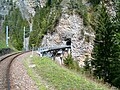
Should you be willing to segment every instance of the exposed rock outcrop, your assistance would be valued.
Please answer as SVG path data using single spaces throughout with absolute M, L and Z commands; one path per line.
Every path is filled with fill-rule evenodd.
M 37 6 L 41 7 L 45 6 L 46 2 L 46 0 L 36 0 L 38 1 L 34 0 L 18 0 L 16 3 L 16 4 L 19 8 L 21 12 L 23 18 L 27 20 L 29 24 L 30 28 L 30 33 L 32 30 L 33 20 L 33 16 L 34 17 L 36 12 L 35 9 Z
M 80 15 L 73 13 L 75 14 L 69 14 L 65 12 L 67 9 L 67 7 L 63 7 L 63 10 L 62 15 L 57 26 L 56 27 L 55 33 L 54 31 L 51 35 L 51 33 L 48 33 L 48 34 L 44 36 L 42 43 L 42 46 L 46 46 L 59 45 L 71 45 L 71 50 L 72 56 L 76 61 L 77 59 L 80 63 L 80 66 L 83 66 L 84 65 L 84 61 L 86 58 L 87 57 L 91 57 L 91 55 L 93 47 L 93 43 L 94 37 L 95 39 L 94 33 L 90 27 L 85 27 L 83 23 L 83 19 Z

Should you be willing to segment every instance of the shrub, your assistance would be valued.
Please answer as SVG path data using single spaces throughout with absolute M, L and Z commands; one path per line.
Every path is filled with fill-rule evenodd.
M 66 66 L 70 68 L 72 68 L 73 64 L 73 59 L 71 54 L 69 54 L 64 60 L 65 67 Z
M 69 54 L 64 60 L 64 62 L 65 66 L 66 66 L 71 69 L 73 69 L 77 71 L 81 70 L 80 69 L 80 67 L 78 63 L 78 62 L 73 59 L 71 54 Z

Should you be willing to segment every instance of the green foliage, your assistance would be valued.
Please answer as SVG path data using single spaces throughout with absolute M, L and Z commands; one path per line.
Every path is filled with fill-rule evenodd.
M 95 6 L 96 5 L 97 5 L 101 3 L 99 2 L 103 0 L 89 0 L 90 3 Z
M 43 57 L 44 58 L 34 57 L 32 61 L 36 66 L 34 69 L 35 72 L 44 80 L 50 85 L 47 86 L 51 86 L 53 87 L 57 90 L 111 90 L 106 87 L 107 86 L 101 85 L 92 81 L 88 79 L 82 75 L 80 73 L 80 75 L 65 68 L 62 68 L 53 61 L 51 59 Z
M 35 73 L 33 69 L 31 68 L 29 68 L 29 61 L 28 63 L 27 59 L 24 60 L 24 65 L 28 73 L 28 74 L 32 79 L 33 80 L 34 80 L 39 89 L 40 90 L 47 90 L 46 86 L 38 79 L 39 78 L 35 76 Z M 29 60 L 31 59 L 30 57 Z
M 50 6 L 48 6 L 41 8 L 36 8 L 36 14 L 34 18 L 33 29 L 33 31 L 30 35 L 30 48 L 32 44 L 35 44 L 35 46 L 40 46 L 40 43 L 45 33 L 46 34 L 49 30 L 49 32 L 53 32 L 54 31 L 54 27 L 55 27 L 58 21 L 60 16 L 61 16 L 61 11 L 60 4 L 61 0 L 57 1 L 58 0 L 52 0 L 51 8 Z
M 78 61 L 73 61 L 73 69 L 77 71 L 78 72 L 82 72 L 83 74 L 83 69 L 81 68 L 80 67 L 78 63 Z
M 71 54 L 70 54 L 64 59 L 64 63 L 67 67 L 72 68 L 73 64 L 73 59 Z
M 94 27 L 95 27 L 95 29 L 96 35 L 94 48 L 92 57 L 94 58 L 91 61 L 91 65 L 90 69 L 93 70 L 93 74 L 98 77 L 104 79 L 104 81 L 111 83 L 111 84 L 117 86 L 115 87 L 119 87 L 120 85 L 117 83 L 119 83 L 120 67 L 120 60 L 119 62 L 120 56 L 120 40 L 117 38 L 120 38 L 119 33 L 120 35 L 120 26 L 118 29 L 119 22 L 116 21 L 118 20 L 113 19 L 112 21 L 111 18 L 109 16 L 105 7 L 103 3 L 98 9 L 96 16 L 96 23 Z
M 111 77 L 109 77 L 113 79 L 111 79 L 111 83 L 115 86 L 120 88 L 120 82 L 119 84 L 120 80 L 120 1 L 118 0 L 115 1 L 116 11 L 116 16 L 117 17 L 113 18 L 112 23 L 113 21 L 113 26 L 116 33 L 114 35 L 112 40 L 114 41 L 114 44 L 112 48 L 114 50 L 111 52 L 115 53 L 112 55 L 114 58 L 112 62 L 113 63 L 112 68 L 113 71 L 111 73 Z
M 69 13 L 71 14 L 76 13 L 80 15 L 83 19 L 84 25 L 87 25 L 88 23 L 87 10 L 86 6 L 84 4 L 83 6 L 82 0 L 70 0 L 69 7 Z
M 80 67 L 78 63 L 78 62 L 73 59 L 71 54 L 70 54 L 63 60 L 65 65 L 66 66 L 71 69 L 73 69 L 77 71 L 80 71 Z
M 23 29 L 25 25 L 27 28 L 28 24 L 27 21 L 23 20 L 23 19 L 20 12 L 18 8 L 17 8 L 12 11 L 8 13 L 10 14 L 5 17 L 5 20 L 3 24 L 3 30 L 5 34 L 6 32 L 6 26 L 10 27 L 9 28 L 9 32 L 10 42 L 16 49 L 21 50 L 22 50 L 23 46 Z

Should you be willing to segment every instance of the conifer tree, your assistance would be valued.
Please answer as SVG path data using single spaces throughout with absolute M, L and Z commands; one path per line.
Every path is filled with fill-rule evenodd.
M 35 46 L 38 46 L 36 47 L 40 46 L 40 44 L 44 35 L 48 32 L 46 31 L 52 32 L 54 29 L 55 25 L 57 25 L 56 23 L 58 20 L 61 14 L 61 10 L 60 7 L 57 7 L 61 5 L 60 4 L 61 0 L 57 1 L 58 0 L 52 0 L 51 7 L 49 6 L 47 6 L 49 4 L 46 4 L 46 6 L 47 7 L 40 8 L 36 8 L 36 14 L 34 18 L 33 29 L 33 31 L 30 35 L 30 42 L 29 40 L 30 44 L 30 48 L 34 42 Z M 55 5 L 58 4 L 57 6 Z
M 114 69 L 110 72 L 112 72 L 111 75 L 110 79 L 111 77 L 111 83 L 115 86 L 119 87 L 120 89 L 120 82 L 119 84 L 120 80 L 120 1 L 118 0 L 113 1 L 115 2 L 116 11 L 116 15 L 115 18 L 112 19 L 112 21 L 115 32 L 114 37 L 113 35 L 114 47 L 113 45 L 114 51 L 113 50 L 114 55 L 113 53 L 114 57 L 113 62 L 115 64 L 111 65 L 114 66 L 112 68 Z
M 110 20 L 106 12 L 106 9 L 103 5 L 102 8 L 101 8 L 99 12 L 98 10 L 98 16 L 96 20 L 97 21 L 95 30 L 96 32 L 96 37 L 95 41 L 96 41 L 94 49 L 93 57 L 94 59 L 92 61 L 92 65 L 94 69 L 95 67 L 94 73 L 95 75 L 100 77 L 101 78 L 107 78 L 108 72 L 108 67 L 110 67 L 105 65 L 109 63 L 108 57 L 109 57 L 108 51 L 109 53 L 110 39 L 109 41 L 110 37 L 109 39 L 107 38 L 111 36 L 108 36 L 112 34 L 109 34 L 112 32 L 110 31 L 108 33 L 108 30 L 111 30 L 109 28 L 110 23 L 111 25 Z
M 18 8 L 14 9 L 14 10 L 9 12 L 9 15 L 7 15 L 3 24 L 3 28 L 4 34 L 6 30 L 5 29 L 7 25 L 9 28 L 9 37 L 10 37 L 9 41 L 12 45 L 14 47 L 19 50 L 22 50 L 23 46 L 23 27 L 26 26 L 27 28 L 28 24 L 25 20 L 24 21 L 21 14 Z
M 116 86 L 118 87 L 120 86 L 118 82 L 120 81 L 120 75 L 119 77 L 120 73 L 120 43 L 118 39 L 119 38 L 118 33 L 119 35 L 117 26 L 116 21 L 113 22 L 109 16 L 105 7 L 103 3 L 102 6 L 100 6 L 97 12 L 96 19 L 96 23 L 95 27 L 96 35 L 94 47 L 92 58 L 93 57 L 92 61 L 91 59 L 91 65 L 94 75 L 100 78 L 104 79 L 104 81 L 111 83 L 111 84 Z

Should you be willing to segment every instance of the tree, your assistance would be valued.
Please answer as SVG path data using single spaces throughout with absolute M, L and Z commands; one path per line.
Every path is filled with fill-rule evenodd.
M 99 6 L 96 17 L 96 24 L 94 25 L 95 27 L 96 36 L 95 41 L 93 53 L 92 55 L 93 59 L 91 61 L 91 67 L 94 75 L 100 78 L 104 79 L 105 82 L 108 82 L 118 87 L 120 86 L 118 82 L 119 80 L 120 82 L 120 75 L 119 77 L 120 73 L 120 41 L 118 41 L 118 38 L 120 38 L 120 33 L 118 33 L 118 29 L 117 26 L 118 28 L 117 24 L 118 25 L 116 21 L 112 21 L 107 12 L 105 5 L 102 3 L 103 4 Z
M 115 77 L 110 76 L 112 77 L 110 78 L 113 78 L 111 82 L 114 86 L 116 86 L 120 88 L 120 82 L 119 84 L 120 80 L 120 4 L 119 0 L 115 0 L 116 14 L 116 15 L 113 19 L 113 21 L 112 19 L 114 29 L 116 33 L 113 38 L 114 43 L 114 47 L 113 48 L 115 47 L 117 49 L 114 49 L 114 53 L 115 51 L 114 56 L 114 62 L 113 60 L 114 64 L 113 67 L 113 71 L 111 71 L 113 76 Z
M 57 22 L 61 14 L 61 10 L 60 7 L 58 7 L 60 4 L 61 0 L 60 1 L 54 0 L 52 0 L 51 7 L 49 6 L 47 6 L 49 4 L 46 4 L 46 6 L 47 7 L 40 8 L 36 8 L 36 13 L 34 18 L 32 19 L 34 19 L 33 26 L 33 32 L 31 32 L 30 37 L 30 45 L 28 46 L 32 47 L 32 44 L 36 44 L 34 45 L 38 47 L 39 45 L 40 47 L 40 44 L 44 35 L 49 31 L 49 32 L 53 32 L 54 30 L 55 25 L 56 27 L 56 22 Z M 57 3 L 57 7 L 56 5 Z
M 9 30 L 10 42 L 13 46 L 14 47 L 19 50 L 22 50 L 23 46 L 23 27 L 26 26 L 27 28 L 28 24 L 27 21 L 23 20 L 21 13 L 17 7 L 15 10 L 14 8 L 14 10 L 9 12 L 9 15 L 7 15 L 3 24 L 3 29 L 5 30 L 3 30 L 5 34 L 6 29 L 5 31 L 6 26 L 9 26 Z

